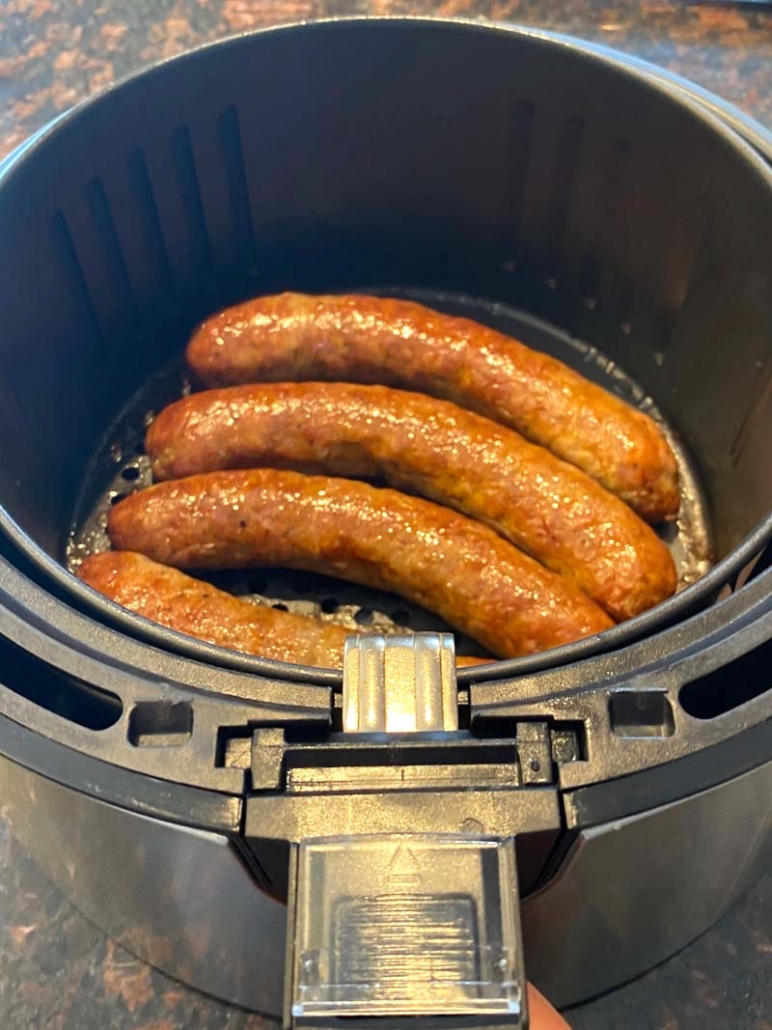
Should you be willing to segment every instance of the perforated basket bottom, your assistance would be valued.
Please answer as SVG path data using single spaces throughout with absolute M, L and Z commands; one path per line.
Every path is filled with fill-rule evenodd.
M 653 417 L 663 426 L 678 460 L 681 491 L 680 519 L 660 529 L 677 565 L 681 590 L 709 570 L 712 552 L 706 504 L 692 461 L 671 427 L 664 421 L 653 400 L 621 369 L 593 347 L 519 311 L 500 304 L 465 296 L 409 291 L 380 290 L 412 298 L 437 309 L 475 319 L 553 355 Z M 191 389 L 180 359 L 151 377 L 133 397 L 111 425 L 86 470 L 69 533 L 65 561 L 72 572 L 87 555 L 110 549 L 105 527 L 110 505 L 152 483 L 149 461 L 144 455 L 143 440 L 147 425 L 162 408 Z M 315 574 L 278 569 L 199 574 L 217 586 L 253 602 L 337 623 L 353 631 L 366 629 L 387 632 L 414 630 L 446 630 L 450 628 L 437 616 L 404 599 Z M 484 654 L 478 644 L 456 633 L 457 651 L 462 654 Z

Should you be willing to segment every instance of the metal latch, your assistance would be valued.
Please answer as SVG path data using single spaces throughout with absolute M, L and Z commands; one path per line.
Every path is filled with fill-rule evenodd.
M 525 984 L 514 839 L 474 834 L 372 834 L 306 838 L 291 849 L 285 1027 L 366 1026 L 370 1027 L 527 1027 Z M 458 729 L 453 638 L 447 634 L 418 634 L 409 637 L 359 636 L 347 639 L 344 659 L 343 732 L 378 734 L 442 733 Z
M 345 644 L 343 675 L 343 732 L 361 732 L 410 733 L 436 731 L 453 731 L 458 729 L 458 710 L 453 637 L 449 634 L 418 633 L 398 636 L 367 635 L 348 637 Z

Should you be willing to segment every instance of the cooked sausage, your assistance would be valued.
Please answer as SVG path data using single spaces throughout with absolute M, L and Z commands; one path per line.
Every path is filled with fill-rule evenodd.
M 155 419 L 145 439 L 155 478 L 161 480 L 217 470 L 266 466 L 350 477 L 382 477 L 393 486 L 418 493 L 485 522 L 517 546 L 574 582 L 617 620 L 624 620 L 653 606 L 674 593 L 677 576 L 672 556 L 657 535 L 624 503 L 583 472 L 510 430 L 446 401 L 383 387 L 333 383 L 247 385 L 195 394 L 172 404 Z
M 87 557 L 76 572 L 79 578 L 110 599 L 144 617 L 171 629 L 223 647 L 271 659 L 321 667 L 338 668 L 342 665 L 343 645 L 349 631 L 339 625 L 281 611 L 239 599 L 204 582 L 134 552 L 107 552 Z M 461 667 L 482 664 L 486 659 L 469 656 L 457 656 L 456 664 Z
M 241 600 L 207 583 L 153 561 L 140 554 L 128 552 L 107 552 L 86 557 L 76 573 L 85 582 L 115 602 L 166 627 L 226 648 L 283 661 L 323 667 L 340 667 L 346 631 L 343 627 Z
M 662 432 L 653 420 L 553 358 L 489 328 L 466 319 L 440 314 L 410 301 L 359 296 L 308 296 L 289 293 L 252 300 L 210 317 L 195 332 L 187 348 L 188 364 L 207 386 L 224 386 L 259 381 L 329 380 L 399 386 L 442 397 L 509 426 L 587 472 L 625 500 L 649 522 L 675 518 L 679 507 L 676 460 Z
M 431 502 L 360 482 L 265 469 L 211 473 L 161 483 L 128 497 L 110 510 L 108 532 L 115 548 L 140 552 L 157 561 L 177 567 L 207 569 L 278 565 L 336 576 L 379 589 L 393 591 L 441 615 L 448 623 L 471 636 L 497 657 L 513 657 L 539 651 L 601 631 L 613 624 L 609 617 L 573 584 L 539 565 L 487 527 Z

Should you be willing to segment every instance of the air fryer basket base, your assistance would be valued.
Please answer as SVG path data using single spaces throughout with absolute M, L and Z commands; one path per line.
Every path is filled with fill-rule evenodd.
M 134 954 L 190 986 L 231 1003 L 269 1014 L 281 1013 L 286 908 L 259 889 L 226 833 L 195 830 L 109 804 L 1 757 L 0 776 L 6 815 L 13 834 L 52 882 L 84 915 Z M 558 878 L 545 889 L 525 900 L 523 913 L 529 976 L 556 1005 L 568 1005 L 609 989 L 661 961 L 707 929 L 768 868 L 772 852 L 770 809 L 772 762 L 681 801 L 584 831 L 577 837 Z M 619 897 L 629 898 L 623 928 L 619 928 Z M 599 902 L 588 908 L 589 894 Z
M 507 305 L 480 298 L 429 290 L 379 289 L 375 294 L 407 297 L 435 309 L 476 320 L 555 357 L 653 417 L 662 425 L 678 460 L 681 506 L 677 522 L 658 527 L 676 562 L 681 590 L 708 572 L 712 553 L 707 506 L 694 463 L 672 427 L 667 424 L 652 398 L 619 366 L 591 345 L 574 338 L 554 326 Z M 138 390 L 111 424 L 86 468 L 63 558 L 73 573 L 86 555 L 110 549 L 105 526 L 110 506 L 129 494 L 150 485 L 153 476 L 143 446 L 144 433 L 155 413 L 190 390 L 190 382 L 180 358 L 155 374 Z M 399 597 L 325 577 L 290 570 L 258 569 L 201 576 L 238 596 L 263 604 L 342 625 L 352 631 L 401 632 L 407 627 L 417 630 L 447 631 L 451 628 L 436 616 Z M 462 654 L 484 654 L 475 642 L 457 634 L 457 650 Z

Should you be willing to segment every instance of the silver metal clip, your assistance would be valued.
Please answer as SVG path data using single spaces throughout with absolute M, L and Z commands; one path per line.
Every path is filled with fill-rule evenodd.
M 404 734 L 408 733 L 458 730 L 458 714 L 454 642 L 451 634 L 417 633 L 418 634 L 388 636 L 373 634 L 348 637 L 345 644 L 343 675 L 343 732 Z

